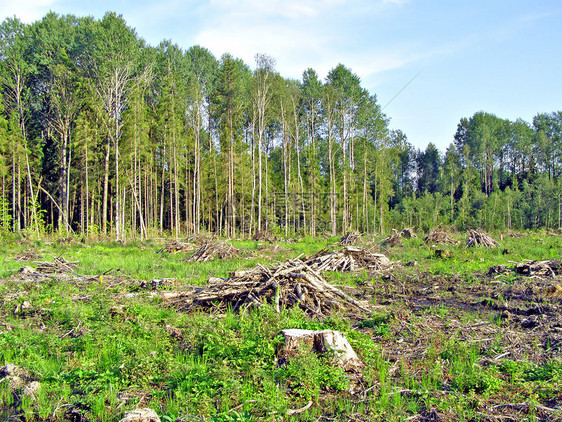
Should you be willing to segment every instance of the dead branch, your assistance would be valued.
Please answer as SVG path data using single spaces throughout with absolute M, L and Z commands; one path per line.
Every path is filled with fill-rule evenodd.
M 352 231 L 347 233 L 342 237 L 340 241 L 340 245 L 345 246 L 353 245 L 359 241 L 361 236 L 359 232 L 357 231 Z
M 190 261 L 201 262 L 205 262 L 211 259 L 217 258 L 220 259 L 229 259 L 234 257 L 238 255 L 240 251 L 231 244 L 227 244 L 226 242 L 218 243 L 207 242 L 202 246 L 194 252 L 194 253 L 189 259 Z
M 424 240 L 424 244 L 431 244 L 435 245 L 444 244 L 458 245 L 459 243 L 458 241 L 450 237 L 446 232 L 439 230 L 432 230 Z
M 253 306 L 258 307 L 268 303 L 278 311 L 282 307 L 298 306 L 311 315 L 316 316 L 329 315 L 335 309 L 364 313 L 370 313 L 370 308 L 325 281 L 321 275 L 306 263 L 299 260 L 288 260 L 271 269 L 259 266 L 253 269 L 233 272 L 228 279 L 213 278 L 210 286 L 194 288 L 178 296 L 169 298 L 172 305 L 183 310 L 188 310 L 198 307 L 211 307 L 216 305 L 223 309 L 230 307 L 235 311 Z
M 499 246 L 499 243 L 497 242 L 484 232 L 480 232 L 471 229 L 468 233 L 468 238 L 466 243 L 466 247 L 494 247 Z

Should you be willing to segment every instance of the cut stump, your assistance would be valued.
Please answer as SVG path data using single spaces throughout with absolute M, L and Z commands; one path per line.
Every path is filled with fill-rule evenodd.
M 159 417 L 155 411 L 149 408 L 137 408 L 127 413 L 124 418 L 119 421 L 122 422 L 159 422 L 161 421 Z
M 347 371 L 355 371 L 362 368 L 363 364 L 349 343 L 344 334 L 338 331 L 330 330 L 315 331 L 311 330 L 293 329 L 281 330 L 280 334 L 284 337 L 284 342 L 277 352 L 278 360 L 280 364 L 286 363 L 291 358 L 297 356 L 300 351 L 313 351 L 320 354 L 333 353 L 335 359 L 335 363 Z

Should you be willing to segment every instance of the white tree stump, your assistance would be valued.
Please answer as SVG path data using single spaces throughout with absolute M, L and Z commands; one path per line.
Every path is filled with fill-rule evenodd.
M 299 351 L 313 351 L 320 354 L 331 353 L 334 357 L 335 363 L 342 367 L 345 371 L 353 371 L 362 368 L 363 364 L 349 343 L 344 334 L 338 331 L 328 330 L 317 331 L 297 329 L 287 329 L 280 332 L 284 339 L 284 343 L 277 353 L 278 358 L 281 363 L 289 360 L 289 359 L 298 355 Z
M 127 413 L 124 418 L 119 421 L 121 422 L 161 422 L 159 417 L 153 409 L 147 408 L 137 408 Z

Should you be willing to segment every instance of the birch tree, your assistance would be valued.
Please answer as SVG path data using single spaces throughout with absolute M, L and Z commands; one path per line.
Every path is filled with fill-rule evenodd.
M 114 199 L 114 218 L 115 238 L 122 239 L 124 229 L 120 226 L 122 210 L 119 159 L 119 143 L 121 139 L 123 123 L 122 114 L 127 105 L 128 97 L 135 75 L 135 57 L 140 46 L 134 31 L 128 27 L 122 17 L 108 12 L 99 24 L 98 44 L 95 54 L 91 77 L 94 81 L 95 91 L 103 107 L 104 115 L 104 121 L 107 131 L 107 141 L 105 147 L 103 186 L 102 217 L 101 222 L 103 233 L 107 231 L 111 147 L 113 146 L 114 168 L 114 179 L 113 183 Z
M 258 198 L 257 231 L 262 230 L 263 196 L 263 162 L 264 144 L 266 128 L 269 122 L 269 107 L 272 96 L 271 87 L 273 83 L 273 76 L 275 64 L 275 60 L 267 55 L 261 54 L 255 55 L 256 65 L 256 69 L 254 73 L 253 102 L 253 106 L 256 112 L 257 134 L 258 178 Z

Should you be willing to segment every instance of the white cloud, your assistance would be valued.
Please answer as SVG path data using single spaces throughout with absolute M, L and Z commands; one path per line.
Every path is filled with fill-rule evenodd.
M 417 55 L 413 55 L 387 42 L 385 48 L 381 48 L 369 32 L 370 24 L 364 33 L 352 33 L 354 29 L 347 26 L 358 18 L 368 18 L 376 19 L 380 12 L 381 3 L 362 0 L 347 2 L 343 0 L 271 0 L 267 1 L 257 0 L 210 0 L 211 10 L 207 11 L 205 25 L 196 35 L 195 42 L 208 48 L 218 57 L 227 52 L 253 66 L 255 53 L 265 53 L 276 59 L 278 70 L 286 77 L 299 78 L 307 67 L 313 67 L 321 77 L 339 63 L 344 63 L 362 78 L 375 73 L 393 69 L 417 59 Z
M 222 13 L 244 19 L 245 18 L 259 17 L 263 18 L 268 17 L 282 17 L 295 19 L 315 17 L 334 6 L 345 3 L 345 0 L 310 0 L 306 1 L 300 0 L 269 0 L 265 1 L 261 0 L 210 0 L 210 6 L 215 13 Z
M 31 23 L 42 18 L 48 11 L 54 8 L 54 6 L 57 2 L 57 0 L 3 0 L 0 4 L 0 16 L 3 20 L 6 18 L 16 16 L 23 22 L 27 23 Z
M 387 3 L 401 5 L 409 2 L 411 0 L 382 0 L 383 3 Z

